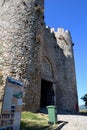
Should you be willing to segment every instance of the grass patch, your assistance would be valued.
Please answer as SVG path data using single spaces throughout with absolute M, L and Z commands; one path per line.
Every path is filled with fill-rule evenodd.
M 29 112 L 22 112 L 21 126 L 21 130 L 53 130 L 53 128 L 54 128 L 59 124 L 55 125 L 48 124 L 48 115 L 40 113 L 34 113 L 36 114 Z

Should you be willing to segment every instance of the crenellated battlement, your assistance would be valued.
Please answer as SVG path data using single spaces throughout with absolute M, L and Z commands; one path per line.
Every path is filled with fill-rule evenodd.
M 46 29 L 50 32 L 48 33 L 53 33 L 54 35 L 55 29 L 53 28 L 48 27 L 50 26 L 46 26 Z
M 54 29 L 56 28 L 51 28 L 48 26 L 45 27 L 50 30 L 51 33 L 55 32 L 53 33 L 57 32 L 55 33 L 59 32 L 57 33 L 63 33 L 70 34 L 71 35 L 69 30 L 65 30 L 64 28 L 60 28 Z
M 70 39 L 71 41 L 72 37 L 71 39 L 71 34 L 69 30 L 64 30 L 64 28 L 58 28 L 56 32 L 55 30 L 55 36 L 58 37 L 60 35 L 62 35 L 66 38 Z
M 60 34 L 64 34 L 70 37 L 71 37 L 70 31 L 68 30 L 63 29 L 65 28 L 60 28 L 54 29 L 56 28 L 51 28 L 50 31 L 52 34 L 53 32 L 57 34 L 55 35 Z
M 67 37 L 71 39 L 71 34 L 69 30 L 65 30 L 64 28 L 60 28 L 54 29 L 56 28 L 51 28 L 48 26 L 46 26 L 46 29 L 50 32 L 48 33 L 55 34 L 56 37 L 60 35 L 64 35 L 62 36 Z
M 46 26 L 46 29 L 49 31 L 47 32 L 52 34 L 50 35 L 54 35 L 57 41 L 58 46 L 62 49 L 63 49 L 64 54 L 65 56 L 69 56 L 72 57 L 73 47 L 72 49 L 73 44 L 70 32 L 69 30 L 65 30 L 64 28 L 60 28 L 54 29 L 56 28 L 51 28 L 48 26 Z

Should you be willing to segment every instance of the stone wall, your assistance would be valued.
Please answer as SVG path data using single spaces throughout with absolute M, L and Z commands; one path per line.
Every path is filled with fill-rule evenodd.
M 58 85 L 59 85 L 58 89 L 59 87 L 58 93 L 59 91 L 60 98 L 57 98 L 61 100 L 58 103 L 60 107 L 61 108 L 72 111 L 76 111 L 76 107 L 78 103 L 77 89 L 76 82 L 75 66 L 74 59 L 73 48 L 73 44 L 70 32 L 68 31 L 64 31 L 64 29 L 58 29 L 57 33 L 56 31 L 55 34 L 57 41 L 57 43 L 62 50 L 63 51 L 63 55 L 61 52 L 60 55 L 60 61 L 61 61 L 58 66 L 62 66 L 60 68 L 60 76 L 61 78 Z
M 25 96 L 24 101 L 25 105 L 24 109 L 29 110 L 29 109 L 33 111 L 35 110 L 36 112 L 39 108 L 40 104 L 39 99 L 40 101 L 40 81 L 41 83 L 40 76 L 40 72 L 41 48 L 41 35 L 43 28 L 44 23 L 43 20 L 44 16 L 43 14 L 44 4 L 44 0 L 14 0 L 5 1 L 3 0 L 1 5 L 0 6 L 0 46 L 1 48 L 2 45 L 2 49 L 0 48 L 0 50 L 4 49 L 3 50 L 3 54 L 1 56 L 0 60 L 2 63 L 1 65 L 0 63 L 1 71 L 1 75 L 0 77 L 2 81 L 3 79 L 3 88 L 4 86 L 6 77 L 9 76 L 13 77 L 25 83 Z
M 54 71 L 55 72 L 56 72 L 56 68 L 55 59 L 56 61 L 55 57 L 56 59 L 55 54 L 55 47 L 57 44 L 57 42 L 54 34 L 50 33 L 50 28 L 44 28 L 43 43 L 44 41 L 43 45 L 42 54 L 42 59 L 48 61 L 49 67 L 50 68 L 46 67 L 46 65 L 45 63 L 44 65 L 42 61 L 42 67 L 43 70 L 41 74 L 43 76 L 46 78 L 47 77 L 51 79 L 54 79 L 55 75 Z M 46 73 L 47 70 L 49 74 Z
M 55 94 L 56 99 L 55 100 L 55 104 L 59 107 L 57 108 L 71 111 L 75 111 L 76 106 L 78 103 L 77 91 L 76 82 L 75 67 L 74 60 L 73 49 L 73 45 L 70 33 L 69 31 L 64 31 L 64 29 L 59 28 L 57 32 L 52 28 L 51 30 L 48 26 L 45 30 L 44 28 L 44 39 L 43 50 L 43 54 L 42 54 L 46 61 L 46 58 L 49 62 L 50 64 L 48 69 L 47 64 L 42 62 L 42 72 L 41 74 L 43 79 L 48 80 L 46 81 L 51 81 L 53 83 L 53 87 Z M 49 70 L 50 66 L 51 64 L 51 70 Z

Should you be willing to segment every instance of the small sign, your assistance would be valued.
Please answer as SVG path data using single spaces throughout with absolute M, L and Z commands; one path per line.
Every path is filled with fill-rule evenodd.
M 6 125 L 7 130 L 9 128 L 7 127 L 12 127 L 13 130 L 20 130 L 20 123 L 21 117 L 22 105 L 22 101 L 24 88 L 24 84 L 21 82 L 10 77 L 7 77 L 5 88 L 5 90 L 3 102 L 2 111 L 3 115 L 7 114 L 6 115 L 6 116 L 10 114 L 12 114 L 15 116 L 11 118 L 9 117 L 3 120 L 3 118 L 1 118 L 1 125 L 2 127 L 0 127 L 2 129 L 4 125 L 5 127 Z

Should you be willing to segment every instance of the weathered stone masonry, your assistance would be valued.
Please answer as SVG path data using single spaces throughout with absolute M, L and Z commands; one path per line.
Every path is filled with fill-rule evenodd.
M 75 111 L 76 104 L 78 104 L 78 100 L 77 93 L 75 69 L 74 61 L 73 48 L 73 44 L 70 33 L 69 31 L 64 31 L 64 29 L 58 29 L 56 33 L 54 29 L 49 30 L 51 29 L 50 28 L 46 28 L 44 32 L 44 43 L 47 43 L 43 45 L 43 56 L 51 62 L 49 62 L 51 65 L 51 72 L 52 74 L 47 75 L 46 71 L 46 67 L 41 67 L 44 68 L 44 72 L 42 71 L 42 76 L 45 80 L 50 81 L 53 83 L 53 87 L 55 95 L 53 96 L 57 98 L 53 99 L 55 100 L 55 104 L 61 109 L 73 111 Z M 42 66 L 47 66 L 43 63 L 42 61 Z M 72 98 L 73 96 L 73 100 Z M 46 49 L 47 48 L 49 49 Z
M 29 110 L 34 112 L 39 110 L 40 106 L 44 106 L 53 104 L 57 105 L 59 109 L 69 110 L 71 111 L 75 111 L 75 107 L 78 102 L 76 85 L 76 81 L 73 50 L 72 44 L 73 45 L 70 33 L 66 32 L 62 29 L 60 29 L 56 32 L 52 28 L 50 32 L 50 28 L 45 28 L 44 17 L 44 0 L 11 0 L 3 2 L 5 0 L 2 0 L 2 3 L 0 3 L 0 99 L 2 99 L 4 90 L 5 81 L 8 75 L 9 76 L 10 76 L 21 81 L 25 83 L 24 105 L 23 109 L 25 110 Z
M 24 100 L 26 108 L 26 110 L 30 108 L 32 111 L 35 105 L 36 110 L 38 109 L 39 105 L 39 101 L 38 97 L 40 97 L 40 87 L 39 83 L 40 83 L 39 79 L 40 75 L 40 60 L 41 40 L 41 35 L 43 23 L 43 0 L 39 1 L 40 0 L 25 0 L 27 1 L 19 0 L 8 0 L 10 1 L 6 1 L 0 8 L 0 46 L 3 46 L 3 56 L 2 58 L 3 62 L 1 67 L 2 67 L 3 72 L 1 72 L 3 77 L 2 79 L 4 82 L 7 76 L 11 76 L 15 78 L 24 82 L 25 84 L 25 96 Z M 36 105 L 34 104 L 37 103 Z
M 55 33 L 56 39 L 57 37 L 57 42 L 59 46 L 63 51 L 63 55 L 60 56 L 62 56 L 61 58 L 63 62 L 63 63 L 59 65 L 62 66 L 62 70 L 60 67 L 60 74 L 63 71 L 61 82 L 59 82 L 60 86 L 59 88 L 62 90 L 62 94 L 60 98 L 60 102 L 62 102 L 62 107 L 66 109 L 66 111 L 68 107 L 68 110 L 75 111 L 76 107 L 76 104 L 78 104 L 77 98 L 78 100 L 77 93 L 76 79 L 75 70 L 74 58 L 73 51 L 73 44 L 70 32 L 68 31 L 64 31 L 64 29 L 58 29 L 57 33 L 56 31 Z M 61 108 L 60 104 L 59 105 Z M 61 63 L 60 61 L 59 63 Z M 72 98 L 73 96 L 73 100 Z

